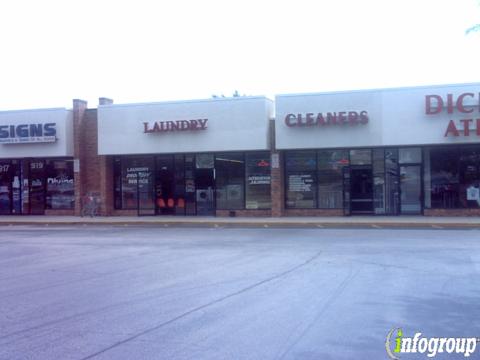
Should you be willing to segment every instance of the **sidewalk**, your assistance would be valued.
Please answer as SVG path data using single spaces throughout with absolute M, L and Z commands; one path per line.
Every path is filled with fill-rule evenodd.
M 287 227 L 311 227 L 315 228 L 330 227 L 336 228 L 340 227 L 361 228 L 433 228 L 437 229 L 454 228 L 471 228 L 480 229 L 480 217 L 436 217 L 414 216 L 362 216 L 340 217 L 282 217 L 278 218 L 266 217 L 202 217 L 168 216 L 144 216 L 140 217 L 134 216 L 97 217 L 93 218 L 68 216 L 0 216 L 0 226 L 17 225 L 106 225 L 129 226 L 141 225 L 162 226 L 217 227 L 272 227 L 276 228 Z

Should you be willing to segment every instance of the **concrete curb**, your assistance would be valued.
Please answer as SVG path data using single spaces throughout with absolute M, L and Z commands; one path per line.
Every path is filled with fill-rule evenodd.
M 363 222 L 307 221 L 259 221 L 206 221 L 127 221 L 100 221 L 93 219 L 73 221 L 69 220 L 64 221 L 58 220 L 30 221 L 19 220 L 13 221 L 8 221 L 3 218 L 0 222 L 0 227 L 9 226 L 115 226 L 133 226 L 168 227 L 176 228 L 180 227 L 217 228 L 315 228 L 319 229 L 324 228 L 353 228 L 383 229 L 387 228 L 404 229 L 480 229 L 480 223 L 450 222 L 446 223 L 440 222 L 397 222 L 393 221 L 389 222 Z

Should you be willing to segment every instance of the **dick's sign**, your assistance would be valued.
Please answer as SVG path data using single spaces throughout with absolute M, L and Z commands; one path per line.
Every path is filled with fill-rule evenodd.
M 467 137 L 472 136 L 480 136 L 480 93 L 463 93 L 456 97 L 452 94 L 448 94 L 444 97 L 439 95 L 426 95 L 425 100 L 425 111 L 426 115 L 435 115 L 440 114 L 445 111 L 450 117 L 448 125 L 444 133 L 444 137 L 456 137 L 463 136 Z

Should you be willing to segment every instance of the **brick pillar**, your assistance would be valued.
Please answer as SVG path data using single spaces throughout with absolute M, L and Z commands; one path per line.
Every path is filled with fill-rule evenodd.
M 75 99 L 73 101 L 73 128 L 74 150 L 75 171 L 74 173 L 75 195 L 75 215 L 79 216 L 81 213 L 82 198 L 84 195 L 84 181 L 85 181 L 83 173 L 85 164 L 84 163 L 84 156 L 82 146 L 84 136 L 83 126 L 85 114 L 87 107 L 87 102 L 83 100 Z
M 114 190 L 113 167 L 113 156 L 100 156 L 99 167 L 100 194 L 102 201 L 101 205 L 100 210 L 101 215 L 108 216 L 113 215 L 114 203 Z
M 272 211 L 272 217 L 280 217 L 284 215 L 285 202 L 284 199 L 284 186 L 285 180 L 284 180 L 283 157 L 283 153 L 279 151 L 272 151 L 272 155 L 271 182 L 271 189 Z M 274 158 L 278 156 L 278 161 Z M 274 167 L 274 166 L 278 164 L 278 167 Z

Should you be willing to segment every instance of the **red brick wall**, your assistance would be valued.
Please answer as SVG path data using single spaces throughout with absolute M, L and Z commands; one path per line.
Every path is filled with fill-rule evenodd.
M 75 202 L 75 215 L 79 216 L 81 213 L 82 198 L 83 194 L 84 182 L 84 178 L 82 168 L 84 165 L 84 154 L 82 150 L 83 126 L 84 119 L 87 108 L 87 102 L 76 98 L 73 102 L 73 121 L 74 143 L 74 157 L 75 161 L 80 162 L 80 171 L 74 173 Z
M 271 212 L 273 217 L 279 217 L 284 215 L 285 209 L 284 207 L 285 203 L 284 186 L 285 180 L 284 180 L 283 157 L 283 152 L 272 152 L 272 154 L 278 154 L 279 158 L 279 168 L 271 168 L 271 192 L 272 210 Z
M 317 216 L 343 216 L 343 209 L 285 209 L 285 216 L 308 216 L 312 217 Z
M 45 215 L 50 216 L 73 216 L 75 215 L 75 211 L 74 209 L 68 210 L 70 209 L 45 209 Z
M 480 216 L 480 209 L 424 209 L 424 215 L 427 216 Z
M 75 214 L 80 215 L 82 200 L 88 193 L 94 193 L 100 197 L 100 215 L 110 215 L 113 211 L 113 158 L 109 156 L 98 156 L 98 132 L 97 109 L 87 109 L 87 102 L 80 100 L 74 100 L 74 157 L 80 161 L 80 173 L 75 173 L 75 189 L 76 199 Z
M 138 211 L 136 210 L 126 210 L 112 209 L 109 214 L 109 215 L 116 216 L 136 216 L 138 215 Z
M 103 200 L 102 202 L 101 213 L 107 215 L 112 215 L 114 210 L 114 190 L 113 167 L 113 156 L 100 156 L 100 166 L 99 170 L 100 176 L 100 187 L 101 195 Z
M 270 217 L 271 215 L 271 210 L 252 210 L 248 209 L 250 210 L 232 210 L 235 214 L 235 216 L 240 217 Z M 216 216 L 221 217 L 229 217 L 230 215 L 230 210 L 216 210 Z

